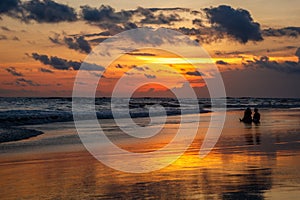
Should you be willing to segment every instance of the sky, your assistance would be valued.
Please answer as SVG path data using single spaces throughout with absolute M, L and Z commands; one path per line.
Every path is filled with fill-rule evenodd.
M 27 97 L 35 96 L 42 97 L 72 96 L 72 91 L 75 83 L 83 85 L 83 90 L 88 90 L 97 84 L 97 96 L 110 96 L 120 80 L 126 81 L 120 86 L 123 95 L 134 89 L 134 96 L 173 96 L 172 91 L 183 91 L 189 84 L 199 97 L 208 97 L 207 84 L 216 79 L 219 72 L 223 80 L 227 96 L 234 97 L 293 97 L 300 98 L 300 32 L 300 4 L 298 0 L 283 1 L 279 0 L 267 1 L 258 0 L 248 1 L 225 1 L 217 0 L 195 1 L 190 0 L 184 1 L 177 0 L 171 1 L 147 1 L 87 0 L 83 1 L 63 0 L 1 0 L 0 8 L 0 96 Z M 122 40 L 118 39 L 138 28 L 146 28 L 152 31 L 142 34 L 136 33 Z M 84 79 L 75 82 L 79 72 L 84 75 Z M 175 32 L 163 32 L 167 29 Z M 84 63 L 86 68 L 79 68 Z M 95 83 L 94 79 L 100 82 Z

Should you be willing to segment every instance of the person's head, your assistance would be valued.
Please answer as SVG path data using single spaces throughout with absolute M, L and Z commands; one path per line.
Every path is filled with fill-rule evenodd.
M 254 112 L 258 112 L 258 109 L 256 108 L 255 107 Z
M 251 110 L 248 106 L 246 110 L 248 111 L 252 111 Z

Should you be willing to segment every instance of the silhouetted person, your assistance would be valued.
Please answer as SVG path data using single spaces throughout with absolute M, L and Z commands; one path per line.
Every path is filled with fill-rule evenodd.
M 260 123 L 260 113 L 259 113 L 257 108 L 254 109 L 253 122 L 257 124 Z
M 249 107 L 244 111 L 244 115 L 242 119 L 239 120 L 243 122 L 246 123 L 251 123 L 252 121 L 252 112 L 250 108 Z

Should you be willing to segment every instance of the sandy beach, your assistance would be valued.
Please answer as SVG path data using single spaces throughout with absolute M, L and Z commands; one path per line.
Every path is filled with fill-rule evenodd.
M 201 121 L 197 136 L 186 152 L 176 161 L 169 166 L 160 170 L 149 173 L 136 174 L 117 171 L 106 166 L 94 158 L 82 145 L 72 122 L 54 123 L 32 126 L 28 126 L 44 132 L 44 134 L 25 140 L 0 144 L 0 174 L 1 178 L 0 187 L 1 199 L 283 199 L 296 199 L 300 194 L 300 173 L 299 169 L 300 163 L 300 111 L 296 109 L 278 109 L 276 110 L 261 110 L 262 121 L 259 126 L 254 125 L 249 126 L 239 122 L 238 118 L 242 116 L 242 111 L 228 111 L 225 126 L 218 142 L 214 149 L 203 160 L 199 156 L 199 150 L 209 122 L 210 113 L 201 114 Z M 146 143 L 142 143 L 127 137 L 112 137 L 114 142 L 123 148 L 134 152 L 149 151 L 161 148 L 173 136 L 178 124 L 179 116 L 171 116 L 170 121 L 159 135 Z M 115 155 L 120 162 L 125 165 L 130 165 L 130 160 L 122 160 L 122 155 Z M 118 135 L 117 130 L 111 129 L 109 134 Z M 111 121 L 102 121 L 107 127 L 111 126 Z M 170 151 L 161 157 L 166 159 Z M 187 131 L 193 127 L 186 126 Z M 140 118 L 140 122 L 146 119 Z

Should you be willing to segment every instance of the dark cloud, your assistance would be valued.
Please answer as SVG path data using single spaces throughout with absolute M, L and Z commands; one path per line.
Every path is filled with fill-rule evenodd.
M 55 44 L 61 44 L 60 38 L 59 37 L 60 35 L 56 33 L 55 33 L 53 37 L 48 37 L 51 42 Z
M 16 85 L 25 86 L 42 86 L 38 83 L 34 82 L 34 81 L 23 78 L 19 78 L 17 79 L 16 80 Z
M 293 37 L 298 37 L 300 34 L 300 27 L 283 27 L 285 28 L 275 29 L 274 28 L 264 29 L 262 32 L 264 36 L 267 36 L 280 37 L 284 36 Z
M 217 59 L 216 64 L 221 65 L 228 65 L 230 64 L 222 60 L 218 60 Z
M 88 41 L 85 40 L 84 37 L 81 36 L 76 38 L 65 37 L 64 40 L 65 44 L 67 44 L 67 46 L 71 49 L 72 49 L 85 53 L 90 53 L 91 49 L 91 47 L 88 42 Z
M 260 23 L 254 22 L 250 14 L 247 10 L 241 9 L 233 9 L 232 7 L 225 5 L 221 5 L 221 6 L 209 8 L 205 8 L 204 10 L 213 27 L 217 30 L 223 32 L 237 40 L 242 43 L 246 43 L 249 41 L 259 41 L 263 40 L 260 28 Z
M 131 17 L 133 13 L 132 11 L 124 11 L 116 12 L 115 9 L 107 5 L 101 5 L 100 8 L 93 8 L 86 5 L 81 7 L 82 16 L 84 20 L 92 22 L 105 22 L 103 21 L 109 22 L 113 22 L 118 23 L 127 22 Z
M 89 71 L 103 71 L 106 69 L 103 67 L 93 63 L 81 62 L 73 61 L 69 61 L 69 63 L 73 68 L 75 70 L 80 70 L 78 69 Z
M 19 72 L 18 73 L 14 67 L 7 67 L 9 68 L 4 69 L 12 75 L 15 76 L 19 76 L 19 77 L 23 76 L 23 74 Z
M 38 22 L 42 22 L 55 23 L 65 21 L 74 21 L 77 19 L 77 15 L 74 9 L 64 4 L 57 3 L 51 0 L 30 0 L 32 1 L 25 2 L 23 3 L 23 7 L 25 11 L 25 15 L 24 20 L 35 20 Z
M 259 59 L 255 59 L 251 61 L 247 61 L 247 63 L 244 63 L 244 66 L 249 68 L 263 68 L 268 69 L 275 70 L 280 72 L 293 74 L 295 73 L 300 74 L 300 62 L 286 61 L 280 63 L 276 61 L 270 61 L 269 58 L 270 57 L 264 56 Z
M 90 74 L 96 77 L 105 78 L 107 77 L 101 73 L 91 72 L 89 72 Z
M 44 64 L 52 67 L 58 70 L 70 70 L 68 69 L 79 70 L 81 67 L 81 70 L 94 71 L 103 71 L 105 68 L 101 66 L 95 64 L 83 62 L 74 61 L 70 60 L 69 61 L 65 59 L 54 56 L 47 57 L 49 56 L 45 55 L 41 55 L 36 53 L 32 53 L 32 58 L 33 58 L 38 61 L 39 61 Z
M 9 38 L 5 35 L 0 35 L 0 40 L 8 40 L 19 41 L 20 39 L 18 37 L 14 36 L 10 38 Z
M 122 69 L 123 67 L 123 66 L 119 64 L 118 63 L 115 67 L 119 69 Z
M 158 46 L 164 44 L 180 44 L 182 43 L 186 45 L 188 41 L 190 46 L 191 45 L 195 46 L 196 44 L 184 37 L 180 39 L 180 34 L 175 32 L 168 29 L 160 28 L 156 29 L 152 29 L 144 28 L 146 29 L 138 30 L 132 30 L 131 32 L 127 33 L 125 31 L 124 36 L 126 37 L 134 42 L 138 44 L 145 45 L 145 44 L 153 46 Z
M 60 34 L 55 33 L 53 37 L 49 37 L 49 39 L 52 43 L 56 44 L 65 45 L 69 48 L 83 53 L 87 53 L 87 54 L 91 52 L 91 47 L 88 41 L 86 40 L 85 40 L 84 36 L 74 35 L 74 37 L 68 37 L 60 38 Z
M 104 31 L 102 32 L 98 33 L 86 34 L 82 36 L 87 37 L 102 36 L 110 36 L 110 32 L 108 31 Z
M 159 15 L 154 15 L 153 10 L 145 8 L 139 7 L 136 11 L 141 15 L 145 17 L 140 21 L 140 23 L 147 24 L 166 24 L 170 25 L 171 24 L 174 22 L 182 21 L 182 19 L 178 14 L 174 13 L 167 15 L 162 14 L 164 13 L 157 14 Z
M 202 44 L 204 43 L 208 44 L 213 42 L 217 42 L 224 38 L 224 34 L 220 31 L 218 31 L 214 28 L 202 26 L 201 28 L 198 24 L 196 28 L 192 27 L 193 28 L 185 27 L 181 27 L 177 29 L 173 29 L 180 32 L 186 35 L 191 36 L 196 36 L 195 42 L 197 43 L 201 42 Z
M 0 35 L 0 40 L 8 40 L 7 36 L 3 35 Z
M 156 79 L 156 76 L 155 75 L 145 74 L 144 75 L 145 77 L 149 79 Z
M 297 47 L 295 46 L 284 46 L 282 47 L 270 49 L 268 48 L 264 48 L 256 50 L 238 51 L 231 51 L 227 52 L 221 51 L 215 51 L 214 54 L 218 56 L 234 56 L 239 58 L 243 58 L 243 55 L 240 54 L 250 54 L 255 55 L 270 52 L 277 52 L 289 50 L 293 49 L 297 49 Z
M 101 5 L 100 8 L 94 8 L 87 6 L 82 6 L 81 8 L 82 18 L 87 21 L 104 29 L 108 30 L 109 35 L 113 35 L 121 32 L 125 30 L 133 29 L 139 27 L 134 23 L 130 22 L 133 17 L 136 16 L 143 17 L 140 22 L 144 24 L 172 24 L 172 22 L 183 21 L 178 14 L 174 13 L 176 11 L 189 11 L 189 9 L 181 8 L 144 8 L 140 7 L 134 10 L 122 10 L 116 13 L 115 9 L 107 5 Z M 172 11 L 173 13 L 166 15 L 162 13 L 155 14 L 159 11 Z
M 144 71 L 146 70 L 142 67 L 134 66 L 132 68 L 138 71 Z
M 198 19 L 194 19 L 193 18 L 192 23 L 197 26 L 201 27 L 205 26 L 203 25 L 203 21 L 202 20 L 197 18 Z
M 104 38 L 100 37 L 102 38 L 97 38 L 89 40 L 90 43 L 94 43 L 98 44 L 102 42 L 108 38 Z
M 12 30 L 5 26 L 1 26 L 1 29 L 8 32 L 11 32 Z
M 125 72 L 126 75 L 131 76 L 136 74 L 132 72 Z
M 20 39 L 16 36 L 15 36 L 11 39 L 15 41 L 20 41 Z
M 151 53 L 136 52 L 135 52 L 126 53 L 129 55 L 136 56 L 157 56 L 155 54 Z
M 105 32 L 101 32 L 107 34 L 107 36 L 109 36 L 114 35 L 127 30 L 138 28 L 138 27 L 135 23 L 129 22 L 123 23 L 119 25 L 115 23 L 109 22 L 105 22 L 98 24 L 99 27 L 106 30 Z
M 197 71 L 190 71 L 185 73 L 188 75 L 193 76 L 202 76 L 203 74 L 201 72 Z
M 195 35 L 200 35 L 201 33 L 200 29 L 192 28 L 181 27 L 177 30 L 180 32 L 186 35 L 190 35 L 188 36 Z
M 179 11 L 190 12 L 190 9 L 188 8 L 174 7 L 176 8 L 149 8 L 147 9 L 153 12 L 160 11 Z
M 9 12 L 10 11 L 18 7 L 20 3 L 20 1 L 18 0 L 1 0 L 0 3 L 0 14 L 3 13 Z
M 160 69 L 155 72 L 159 73 L 170 74 L 179 74 L 177 72 L 169 70 L 164 69 Z M 171 65 L 171 67 L 172 67 L 172 66 Z
M 54 73 L 52 70 L 44 68 L 40 68 L 39 71 L 45 73 Z

